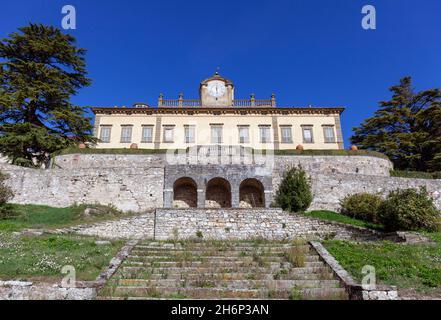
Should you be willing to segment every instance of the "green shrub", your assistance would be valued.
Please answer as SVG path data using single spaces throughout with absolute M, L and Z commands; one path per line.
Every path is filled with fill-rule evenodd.
M 12 217 L 14 214 L 12 208 L 7 202 L 12 199 L 14 195 L 12 191 L 9 187 L 5 185 L 5 181 L 8 177 L 8 175 L 1 172 L 0 173 L 0 219 L 6 219 Z
M 341 202 L 341 213 L 344 215 L 367 222 L 376 223 L 378 222 L 377 216 L 379 207 L 383 201 L 381 197 L 377 195 L 366 193 L 356 193 L 358 194 L 349 195 L 344 198 Z
M 306 172 L 300 167 L 294 167 L 290 169 L 286 172 L 279 188 L 276 195 L 276 202 L 278 206 L 290 212 L 302 212 L 306 210 L 310 205 L 313 198 L 311 190 L 311 185 L 310 180 L 307 176 Z
M 431 197 L 428 194 L 426 189 L 423 186 L 420 190 L 412 189 L 406 189 L 391 191 L 384 202 L 380 205 L 378 215 L 379 222 L 384 225 L 385 229 L 390 231 L 405 230 L 417 231 L 418 230 L 435 231 L 439 230 L 441 220 L 440 219 L 440 213 L 436 208 Z

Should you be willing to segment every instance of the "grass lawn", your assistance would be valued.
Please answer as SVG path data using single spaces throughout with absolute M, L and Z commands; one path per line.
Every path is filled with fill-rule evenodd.
M 38 229 L 39 228 L 55 228 L 66 227 L 74 225 L 108 220 L 130 215 L 122 213 L 115 209 L 110 207 L 95 205 L 78 205 L 65 208 L 57 208 L 39 205 L 23 205 L 13 204 L 12 207 L 15 213 L 14 217 L 8 219 L 0 220 L 0 231 L 17 231 L 26 228 Z M 97 208 L 103 210 L 103 214 L 96 216 L 92 216 L 85 218 L 82 214 L 86 208 Z
M 420 232 L 436 241 L 436 244 L 416 245 L 406 245 L 388 242 L 364 243 L 331 240 L 323 242 L 324 246 L 355 279 L 360 282 L 364 276 L 361 272 L 363 266 L 368 265 L 374 266 L 376 270 L 377 281 L 382 284 L 397 285 L 401 295 L 420 296 L 428 295 L 441 298 L 441 232 L 435 233 Z M 378 230 L 382 229 L 382 225 L 377 225 L 348 217 L 332 211 L 321 210 L 308 212 L 305 215 L 326 220 L 339 222 Z
M 38 237 L 26 237 L 17 235 L 12 231 L 18 231 L 25 228 L 30 228 L 34 229 L 43 228 L 47 229 L 63 227 L 112 219 L 128 215 L 110 207 L 94 205 L 81 205 L 64 208 L 56 208 L 38 205 L 15 205 L 11 205 L 15 215 L 11 218 L 0 220 L 0 279 L 26 279 L 39 278 L 59 280 L 63 277 L 61 270 L 63 266 L 68 265 L 75 266 L 77 280 L 94 280 L 99 273 L 106 267 L 123 245 L 123 241 L 114 241 L 109 245 L 99 246 L 95 244 L 96 239 L 91 237 L 68 235 L 46 235 Z M 83 213 L 86 208 L 92 208 L 98 210 L 99 214 L 84 217 Z
M 376 271 L 377 281 L 382 284 L 397 285 L 401 295 L 428 295 L 436 297 L 441 297 L 441 233 L 435 233 L 429 234 L 425 233 L 437 242 L 435 245 L 406 245 L 388 242 L 370 243 L 358 243 L 342 241 L 325 241 L 323 244 L 327 249 L 339 262 L 357 281 L 361 281 L 363 276 L 361 270 L 364 265 L 371 265 L 375 267 Z
M 108 266 L 110 261 L 122 247 L 124 241 L 115 241 L 108 245 L 99 246 L 95 244 L 95 239 L 90 237 L 66 236 L 18 237 L 11 232 L 0 231 L 0 279 L 6 280 L 15 279 L 26 279 L 39 278 L 59 280 L 64 276 L 61 272 L 62 267 L 66 265 L 71 265 L 75 267 L 77 280 L 94 280 L 101 271 Z
M 304 215 L 325 220 L 343 223 L 372 229 L 381 230 L 382 226 L 356 219 L 349 217 L 333 211 L 322 210 L 319 210 L 315 211 L 310 211 L 302 214 Z

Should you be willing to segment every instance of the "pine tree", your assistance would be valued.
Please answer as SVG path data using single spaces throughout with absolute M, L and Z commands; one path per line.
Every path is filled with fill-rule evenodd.
M 395 168 L 403 170 L 431 171 L 440 170 L 441 164 L 441 90 L 436 88 L 419 92 L 415 92 L 412 86 L 412 81 L 410 77 L 401 78 L 400 84 L 389 88 L 393 95 L 391 101 L 380 101 L 380 107 L 371 118 L 366 119 L 360 127 L 354 128 L 354 134 L 351 138 L 351 142 L 364 149 L 378 151 L 387 155 L 394 164 Z
M 70 102 L 70 98 L 77 93 L 80 88 L 90 85 L 91 81 L 87 77 L 84 55 L 86 50 L 75 46 L 75 38 L 70 35 L 64 34 L 57 28 L 38 24 L 30 24 L 11 34 L 0 42 L 0 152 L 10 158 L 14 164 L 29 166 L 36 164 L 40 165 L 48 161 L 50 154 L 58 150 L 84 142 L 94 142 L 90 120 L 85 115 L 85 109 Z

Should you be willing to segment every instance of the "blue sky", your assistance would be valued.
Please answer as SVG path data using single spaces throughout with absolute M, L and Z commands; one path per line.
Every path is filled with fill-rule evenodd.
M 89 75 L 93 80 L 92 86 L 84 89 L 72 100 L 82 106 L 101 106 L 130 105 L 135 102 L 146 102 L 154 106 L 161 91 L 169 98 L 175 98 L 181 90 L 187 98 L 197 98 L 199 81 L 213 74 L 217 67 L 221 67 L 221 74 L 231 79 L 236 84 L 236 98 L 248 98 L 250 93 L 255 93 L 257 98 L 267 98 L 275 91 L 279 106 L 343 106 L 347 108 L 343 116 L 343 129 L 347 147 L 352 128 L 375 111 L 380 100 L 390 99 L 388 88 L 405 75 L 413 76 L 416 90 L 441 86 L 441 1 L 437 0 L 279 0 L 157 1 L 128 0 L 124 1 L 87 0 L 15 0 L 2 3 L 0 13 L 0 37 L 4 38 L 19 27 L 31 22 L 39 22 L 60 27 L 62 18 L 61 7 L 67 4 L 74 5 L 77 11 L 77 29 L 68 31 L 77 38 L 78 45 L 88 49 L 87 58 Z M 375 5 L 377 12 L 377 29 L 368 31 L 361 28 L 361 8 L 367 4 Z

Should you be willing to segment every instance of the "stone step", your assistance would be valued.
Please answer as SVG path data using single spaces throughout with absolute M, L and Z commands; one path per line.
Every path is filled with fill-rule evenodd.
M 277 246 L 232 246 L 221 248 L 223 247 L 214 247 L 209 245 L 201 246 L 196 246 L 172 247 L 158 247 L 138 244 L 134 249 L 136 250 L 153 251 L 167 251 L 171 252 L 175 251 L 197 252 L 203 251 L 205 252 L 210 250 L 219 252 L 240 251 L 252 251 L 275 252 L 284 252 L 289 249 L 295 247 L 293 245 Z M 310 247 L 307 245 L 299 245 L 295 246 L 304 250 L 310 250 Z
M 256 254 L 263 257 L 267 256 L 282 257 L 286 256 L 288 250 L 282 250 L 278 252 L 268 252 L 259 250 L 249 251 L 220 251 L 212 250 L 208 249 L 204 251 L 202 250 L 191 251 L 179 250 L 165 251 L 167 250 L 150 250 L 138 249 L 135 247 L 130 253 L 134 255 L 145 256 L 156 256 L 160 257 L 167 256 L 171 257 L 190 256 L 207 256 L 230 257 L 243 257 L 252 256 Z M 315 255 L 317 254 L 315 252 L 304 249 L 304 254 Z
M 100 290 L 99 296 L 115 299 L 226 299 L 286 299 L 290 298 L 301 299 L 346 299 L 347 295 L 331 271 L 320 259 L 316 252 L 308 245 L 291 243 L 231 242 L 197 242 L 169 243 L 150 241 L 143 241 L 134 248 L 113 277 L 108 282 L 104 289 Z M 296 268 L 288 259 L 291 248 L 304 253 L 304 265 Z
M 289 253 L 289 249 L 278 250 L 274 251 L 250 250 L 217 251 L 208 249 L 204 250 L 174 250 L 170 251 L 164 250 L 147 250 L 139 249 L 135 247 L 131 252 L 132 255 L 145 256 L 168 256 L 172 257 L 193 256 L 216 256 L 221 257 L 225 256 L 230 257 L 247 257 L 255 255 L 265 257 L 271 256 L 276 257 L 285 257 Z M 303 248 L 302 248 L 300 252 L 306 255 L 318 255 L 315 251 Z
M 261 288 L 259 289 L 239 289 L 217 288 L 191 288 L 169 287 L 116 287 L 111 296 L 130 297 L 144 297 L 163 298 L 172 297 L 178 295 L 183 298 L 194 299 L 220 299 L 224 298 L 251 299 L 261 299 L 272 298 L 287 299 L 293 296 L 299 299 L 317 299 L 324 298 L 328 299 L 337 298 L 344 298 L 345 294 L 345 290 L 341 288 L 307 288 L 291 290 L 270 290 Z
M 253 261 L 257 257 L 269 262 L 286 262 L 287 258 L 284 256 L 261 256 L 259 255 L 255 257 L 253 256 L 185 256 L 183 257 L 175 255 L 157 255 L 153 256 L 147 255 L 138 255 L 137 252 L 132 252 L 127 259 L 131 261 L 146 261 L 144 262 L 153 261 L 203 261 L 207 260 L 216 261 Z M 319 262 L 319 255 L 305 255 L 305 262 Z
M 285 272 L 265 273 L 245 272 L 229 273 L 167 273 L 166 279 L 178 279 L 197 280 L 201 278 L 201 276 L 211 280 L 272 280 L 276 279 L 285 280 L 327 280 L 334 279 L 333 274 L 329 272 L 315 273 L 297 273 L 285 270 Z M 144 279 L 155 280 L 164 279 L 165 274 L 157 273 L 154 274 L 145 272 L 144 268 L 140 271 L 126 271 L 120 275 L 122 279 L 136 279 L 140 278 Z
M 284 268 L 280 268 L 280 266 L 276 268 L 250 267 L 238 267 L 234 268 L 216 267 L 184 267 L 154 268 L 150 268 L 143 266 L 129 266 L 123 265 L 122 269 L 124 273 L 125 272 L 142 272 L 154 274 L 175 274 L 196 273 L 194 274 L 203 273 L 251 273 L 267 273 L 274 274 L 278 272 L 283 272 Z M 324 272 L 329 272 L 329 268 L 323 265 L 319 267 L 309 267 L 295 268 L 290 270 L 288 274 L 316 274 Z
M 170 268 L 179 267 L 222 267 L 226 268 L 235 267 L 247 267 L 251 268 L 255 266 L 274 268 L 280 267 L 281 268 L 294 268 L 290 262 L 267 262 L 263 261 L 259 262 L 253 261 L 209 261 L 211 260 L 203 261 L 134 261 L 129 259 L 124 262 L 124 266 L 140 266 L 157 268 L 172 267 Z M 301 267 L 317 267 L 324 266 L 323 262 L 305 262 Z
M 294 287 L 309 288 L 335 288 L 340 287 L 340 283 L 336 280 L 213 280 L 202 276 L 198 279 L 194 280 L 180 279 L 166 279 L 154 280 L 132 279 L 121 279 L 117 282 L 119 287 L 125 286 L 132 287 L 141 287 L 145 288 L 150 287 L 172 287 L 187 288 L 206 287 L 215 288 L 213 287 L 232 289 L 246 289 L 269 288 L 276 290 L 290 290 Z

